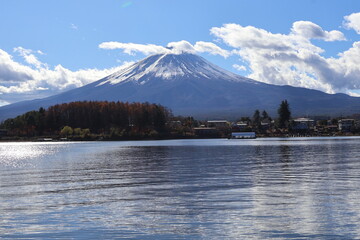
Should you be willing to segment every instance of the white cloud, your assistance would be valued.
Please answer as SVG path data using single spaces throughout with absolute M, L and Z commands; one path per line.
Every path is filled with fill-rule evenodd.
M 298 21 L 293 23 L 292 32 L 293 34 L 301 36 L 308 39 L 321 39 L 327 41 L 341 41 L 346 40 L 346 39 L 343 33 L 337 30 L 327 31 L 324 30 L 318 25 L 309 21 Z
M 70 24 L 70 28 L 74 30 L 78 30 L 78 26 L 72 23 Z
M 243 27 L 243 26 L 236 24 L 225 24 L 222 28 L 215 27 L 210 30 L 211 33 L 222 40 L 227 44 L 232 47 L 237 48 L 255 48 L 260 51 L 263 49 L 285 50 L 289 49 L 291 40 L 287 35 L 277 34 L 271 34 L 265 30 L 256 28 L 252 26 Z
M 111 41 L 113 42 L 104 42 L 99 45 L 99 48 L 112 50 L 115 49 L 123 49 L 123 52 L 130 55 L 134 55 L 137 52 L 144 53 L 142 54 L 149 55 L 168 52 L 170 51 L 170 50 L 164 47 L 152 44 L 145 44 L 125 43 L 117 42 Z
M 207 52 L 213 55 L 219 55 L 224 57 L 225 58 L 229 57 L 231 53 L 228 51 L 221 48 L 215 44 L 211 42 L 207 42 L 199 41 L 195 43 L 194 47 L 196 51 L 201 53 L 203 52 Z
M 110 42 L 104 42 L 99 44 L 99 48 L 106 49 L 122 49 L 125 54 L 133 55 L 137 52 L 147 55 L 169 53 L 177 54 L 186 53 L 202 53 L 206 52 L 214 55 L 218 55 L 222 56 L 226 58 L 230 55 L 230 52 L 221 48 L 215 44 L 210 42 L 205 42 L 201 41 L 197 42 L 193 45 L 187 41 L 183 40 L 181 41 L 168 43 L 166 47 L 161 46 L 152 44 L 138 44 L 132 43 Z
M 169 49 L 171 53 L 175 54 L 190 53 L 194 53 L 197 51 L 193 48 L 195 47 L 187 41 L 183 40 L 181 41 L 175 42 L 171 42 L 167 44 L 167 48 Z
M 239 71 L 246 71 L 247 69 L 244 65 L 234 64 L 233 63 L 232 67 Z
M 317 25 L 310 22 L 295 22 L 289 34 L 281 34 L 273 33 L 251 26 L 244 27 L 237 24 L 226 24 L 221 27 L 215 27 L 210 30 L 213 35 L 229 46 L 234 48 L 233 53 L 239 55 L 244 61 L 248 63 L 251 73 L 248 77 L 268 83 L 283 85 L 288 85 L 318 89 L 329 93 L 340 92 L 348 92 L 349 89 L 356 89 L 360 87 L 360 61 L 360 53 L 359 49 L 360 43 L 354 43 L 353 47 L 347 51 L 340 53 L 337 58 L 327 58 L 321 55 L 325 51 L 312 43 L 310 39 L 321 39 L 325 41 L 345 40 L 343 34 L 337 31 L 325 31 Z
M 33 53 L 37 53 L 41 55 L 45 54 L 42 51 L 38 50 L 39 51 L 35 51 L 28 49 L 26 49 L 22 47 L 16 47 L 15 49 L 14 47 L 14 52 L 15 52 L 19 53 L 20 57 L 21 55 L 27 63 L 36 67 L 36 68 L 47 67 L 45 64 L 41 63 L 38 59 Z
M 359 35 L 360 33 L 360 12 L 356 13 L 354 13 L 344 17 L 345 21 L 343 25 L 346 27 L 346 28 L 355 30 Z
M 0 49 L 0 94 L 2 94 L 3 98 L 17 95 L 20 101 L 22 94 L 26 99 L 26 95 L 32 95 L 47 96 L 87 84 L 106 76 L 118 70 L 125 65 L 129 65 L 131 63 L 126 63 L 122 66 L 113 68 L 100 70 L 98 69 L 81 69 L 76 71 L 72 71 L 60 65 L 55 66 L 52 70 L 48 65 L 41 62 L 31 53 L 37 52 L 19 47 L 14 50 L 21 55 L 29 65 L 25 65 L 15 61 L 10 54 Z M 32 68 L 32 66 L 36 66 L 36 68 Z M 32 55 L 35 57 L 28 57 Z

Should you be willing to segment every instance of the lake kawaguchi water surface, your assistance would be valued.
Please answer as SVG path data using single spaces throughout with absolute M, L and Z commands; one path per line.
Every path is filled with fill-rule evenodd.
M 225 139 L 116 142 L 0 143 L 0 238 L 47 239 L 59 238 L 106 239 L 126 238 L 137 239 L 323 239 L 360 239 L 360 137 L 348 138 L 313 138 L 230 140 Z

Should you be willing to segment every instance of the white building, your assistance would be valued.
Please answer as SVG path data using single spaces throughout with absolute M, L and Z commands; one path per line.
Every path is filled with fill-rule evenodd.
M 231 138 L 234 139 L 252 139 L 256 138 L 256 133 L 254 132 L 234 132 L 231 134 Z

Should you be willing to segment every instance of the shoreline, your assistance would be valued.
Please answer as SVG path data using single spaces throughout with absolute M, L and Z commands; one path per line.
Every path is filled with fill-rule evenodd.
M 149 138 L 128 138 L 118 139 L 96 138 L 87 138 L 83 139 L 73 138 L 62 139 L 57 137 L 37 137 L 36 139 L 32 138 L 0 138 L 0 143 L 5 142 L 3 143 L 10 142 L 68 142 L 97 142 L 95 141 L 104 142 L 129 141 L 150 141 L 173 140 L 190 140 L 213 139 L 224 139 L 244 141 L 248 140 L 263 139 L 277 138 L 282 139 L 293 139 L 297 138 L 299 139 L 322 138 L 345 138 L 360 137 L 360 135 L 354 134 L 342 134 L 340 135 L 305 135 L 307 136 L 301 135 L 271 135 L 263 136 L 261 135 L 251 139 L 234 139 L 227 137 L 171 137 Z

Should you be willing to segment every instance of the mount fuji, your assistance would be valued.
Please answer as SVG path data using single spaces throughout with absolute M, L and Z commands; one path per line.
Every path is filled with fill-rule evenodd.
M 46 108 L 52 105 L 76 101 L 118 101 L 159 103 L 171 109 L 175 115 L 191 115 L 198 118 L 235 118 L 240 116 L 251 115 L 256 109 L 265 110 L 274 115 L 281 101 L 287 99 L 290 105 L 293 115 L 343 115 L 360 112 L 360 98 L 349 96 L 345 94 L 327 94 L 320 91 L 297 87 L 273 85 L 260 82 L 234 74 L 219 67 L 196 55 L 188 53 L 176 54 L 167 53 L 154 55 L 148 57 L 106 77 L 90 84 L 53 96 L 41 99 L 20 102 L 0 107 L 0 121 L 42 107 Z

